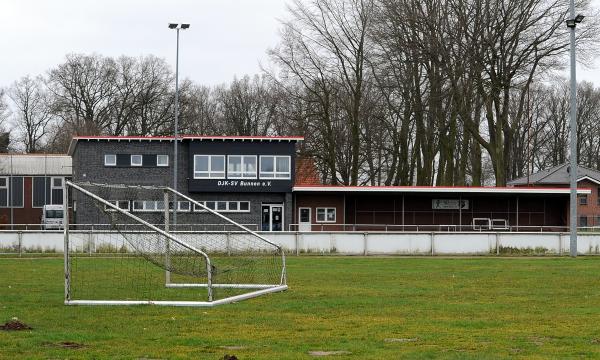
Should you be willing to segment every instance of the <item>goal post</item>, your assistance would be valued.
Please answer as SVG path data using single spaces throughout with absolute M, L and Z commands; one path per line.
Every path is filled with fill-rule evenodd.
M 68 223 L 68 214 L 65 215 L 65 303 L 71 305 L 131 305 L 146 304 L 180 306 L 213 306 L 242 300 L 287 289 L 285 270 L 285 255 L 281 247 L 202 203 L 166 187 L 75 183 L 66 181 L 65 204 L 69 204 L 68 193 L 72 194 L 77 229 Z M 188 231 L 175 232 L 170 223 L 174 211 L 196 227 Z M 182 199 L 177 204 L 168 202 L 171 194 Z M 231 226 L 226 233 L 217 230 L 223 225 Z

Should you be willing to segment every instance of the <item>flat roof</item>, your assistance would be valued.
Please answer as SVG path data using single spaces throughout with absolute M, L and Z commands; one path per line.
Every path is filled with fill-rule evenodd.
M 186 140 L 213 141 L 224 141 L 228 140 L 239 141 L 250 141 L 283 142 L 281 141 L 294 142 L 303 141 L 305 137 L 299 136 L 226 136 L 192 135 L 178 135 L 179 141 Z M 173 136 L 114 136 L 101 135 L 97 136 L 75 136 L 73 137 L 69 146 L 68 153 L 71 156 L 78 141 L 115 141 L 120 142 L 125 141 L 129 142 L 136 141 L 168 141 L 172 142 L 176 138 Z
M 0 175 L 5 176 L 15 175 L 16 176 L 24 176 L 31 175 L 43 176 L 45 175 L 50 176 L 54 175 L 67 176 L 72 176 L 72 161 L 71 156 L 54 154 L 0 154 Z
M 304 186 L 293 186 L 293 192 L 340 192 L 363 193 L 460 193 L 483 194 L 570 194 L 570 188 L 553 188 L 531 187 L 479 187 L 457 186 L 453 187 L 423 186 L 348 186 L 326 185 L 308 185 Z M 577 194 L 591 194 L 591 189 L 577 188 Z

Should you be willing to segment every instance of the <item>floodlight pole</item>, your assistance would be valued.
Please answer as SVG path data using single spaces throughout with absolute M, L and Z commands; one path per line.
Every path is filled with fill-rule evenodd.
M 174 171 L 173 182 L 174 189 L 178 189 L 177 183 L 178 179 L 178 136 L 178 106 L 179 108 L 178 95 L 179 90 L 178 87 L 178 75 L 179 53 L 179 32 L 181 28 L 177 27 L 176 32 L 177 36 L 176 47 L 176 63 L 175 86 L 176 86 L 175 93 L 175 104 L 174 109 L 175 113 L 174 126 Z M 177 223 L 177 197 L 174 193 L 173 200 L 173 231 L 176 231 Z M 165 206 L 168 210 L 169 204 L 166 202 Z
M 577 257 L 577 172 L 578 168 L 577 155 L 577 120 L 576 97 L 577 93 L 576 70 L 576 39 L 575 32 L 576 24 L 583 20 L 583 15 L 575 15 L 575 5 L 574 0 L 570 0 L 570 17 L 567 21 L 567 26 L 570 30 L 570 158 L 569 162 L 570 190 L 570 257 Z
M 174 146 L 173 169 L 173 187 L 176 191 L 178 188 L 178 124 L 179 106 L 178 95 L 179 91 L 178 82 L 179 49 L 179 35 L 180 29 L 188 29 L 190 25 L 188 24 L 169 23 L 169 29 L 176 29 L 176 58 L 175 81 L 175 93 L 174 116 Z M 176 231 L 177 223 L 177 210 L 178 206 L 176 193 L 173 197 L 173 231 Z M 165 207 L 169 209 L 169 204 L 165 202 Z

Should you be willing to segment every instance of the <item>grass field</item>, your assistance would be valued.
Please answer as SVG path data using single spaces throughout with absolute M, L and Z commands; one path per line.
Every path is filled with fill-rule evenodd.
M 344 351 L 330 358 L 383 359 L 408 358 L 551 358 L 600 357 L 600 258 L 485 258 L 315 257 L 288 258 L 290 291 L 215 308 L 113 307 L 69 307 L 63 305 L 62 259 L 16 259 L 0 258 L 0 324 L 16 316 L 34 329 L 25 331 L 0 331 L 0 358 L 153 358 L 222 359 L 225 354 L 235 355 L 240 359 L 308 359 L 311 351 Z M 64 342 L 83 344 L 81 348 L 65 348 Z

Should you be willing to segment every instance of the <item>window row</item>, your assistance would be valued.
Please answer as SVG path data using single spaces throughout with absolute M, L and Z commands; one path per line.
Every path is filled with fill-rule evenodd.
M 589 227 L 593 226 L 598 227 L 600 226 L 600 216 L 579 216 L 579 227 Z M 595 219 L 595 223 L 591 222 Z
M 118 166 L 127 167 L 129 166 L 134 167 L 155 167 L 153 166 L 161 167 L 165 167 L 169 166 L 169 155 L 160 155 L 122 154 L 104 154 L 104 165 L 108 167 L 114 167 Z
M 113 200 L 109 202 L 123 210 L 135 212 L 158 212 L 165 211 L 165 201 L 145 200 L 135 200 L 131 201 L 127 200 Z M 198 202 L 207 208 L 219 212 L 250 212 L 250 201 L 200 201 Z M 190 212 L 192 208 L 190 201 L 178 201 L 177 212 Z M 203 212 L 207 211 L 203 207 L 193 204 L 193 212 Z M 108 206 L 105 206 L 105 211 L 115 211 Z M 168 203 L 169 208 L 172 212 L 173 206 L 173 202 Z
M 588 195 L 586 194 L 579 194 L 581 195 L 577 195 L 579 205 L 588 205 Z M 600 194 L 597 199 L 597 205 L 600 205 Z
M 40 208 L 46 205 L 63 205 L 63 197 L 64 177 L 32 177 L 32 202 L 31 206 L 34 208 Z M 21 208 L 25 206 L 24 201 L 24 176 L 14 176 L 12 177 L 4 176 L 0 178 L 0 207 L 4 208 L 8 207 Z
M 259 177 L 262 179 L 280 179 L 282 180 L 291 179 L 291 156 L 282 156 L 262 155 L 258 157 L 259 165 L 257 167 L 257 155 L 194 155 L 194 179 L 223 179 L 227 176 L 228 179 L 255 179 Z

